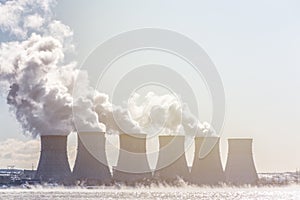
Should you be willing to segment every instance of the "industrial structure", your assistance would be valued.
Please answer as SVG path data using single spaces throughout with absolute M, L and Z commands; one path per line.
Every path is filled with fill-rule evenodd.
M 258 178 L 252 154 L 252 139 L 228 139 L 228 154 L 225 172 L 224 172 L 220 158 L 219 137 L 194 137 L 195 147 L 194 159 L 190 173 L 187 164 L 185 152 L 185 136 L 176 135 L 176 136 L 165 135 L 159 136 L 159 148 L 158 161 L 153 176 L 148 162 L 146 150 L 146 134 L 119 134 L 120 144 L 119 156 L 117 164 L 113 169 L 113 176 L 111 176 L 105 151 L 105 144 L 106 140 L 105 133 L 99 132 L 82 132 L 78 134 L 78 151 L 72 175 L 70 168 L 67 155 L 67 136 L 59 135 L 49 135 L 41 136 L 41 150 L 39 162 L 35 177 L 27 179 L 44 182 L 69 183 L 76 181 L 90 185 L 96 185 L 109 184 L 114 182 L 120 182 L 129 185 L 133 185 L 141 183 L 146 183 L 152 180 L 160 181 L 168 183 L 173 183 L 179 178 L 193 184 L 202 185 L 215 185 L 225 181 L 230 184 L 240 185 L 247 184 L 257 184 Z M 199 159 L 199 153 L 204 151 L 209 153 L 204 157 Z M 2 182 L 5 182 L 6 175 L 2 175 Z
M 76 181 L 84 182 L 88 185 L 98 185 L 107 184 L 112 182 L 112 178 L 109 169 L 105 151 L 105 134 L 100 132 L 79 132 L 78 135 L 78 144 L 77 155 L 75 163 L 73 170 L 73 176 Z
M 154 175 L 155 179 L 166 182 L 170 182 L 171 183 L 179 178 L 180 178 L 187 181 L 189 176 L 189 171 L 186 160 L 185 153 L 185 136 L 181 136 L 179 135 L 177 136 L 159 136 L 159 155 L 157 164 L 156 169 Z
M 40 158 L 37 170 L 36 178 L 44 182 L 58 182 L 63 183 L 70 182 L 71 178 L 71 172 L 68 160 L 67 153 L 67 136 L 59 135 L 49 135 L 45 136 L 41 136 L 41 149 Z
M 219 137 L 195 137 L 195 149 L 193 165 L 191 170 L 190 177 L 189 181 L 193 184 L 202 185 L 214 185 L 225 181 L 225 176 L 220 156 L 219 141 Z M 199 158 L 199 154 L 202 149 L 203 151 L 204 146 L 204 142 L 205 142 L 210 145 L 205 146 L 205 148 L 210 148 L 208 154 L 203 158 Z
M 252 149 L 252 139 L 228 139 L 228 154 L 226 166 L 225 171 L 226 176 L 226 180 L 228 183 L 240 185 L 245 184 L 253 184 L 257 183 L 258 179 L 258 177 L 255 166 L 253 158 Z
M 116 166 L 113 171 L 113 178 L 115 181 L 124 183 L 130 185 L 135 185 L 133 184 L 144 182 L 148 180 L 152 177 L 150 168 L 148 163 L 146 151 L 146 142 L 147 134 L 119 134 L 120 142 L 120 151 L 118 161 Z

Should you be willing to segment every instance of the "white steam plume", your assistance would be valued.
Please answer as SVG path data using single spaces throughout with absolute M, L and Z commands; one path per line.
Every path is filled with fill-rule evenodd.
M 130 99 L 128 103 L 128 109 L 133 119 L 138 122 L 143 131 L 150 134 L 154 134 L 156 133 L 168 135 L 171 134 L 183 134 L 191 136 L 196 136 L 194 135 L 202 136 L 209 135 L 211 136 L 216 134 L 210 124 L 206 122 L 201 123 L 192 113 L 189 109 L 187 104 L 181 103 L 179 99 L 172 95 L 158 95 L 152 92 L 150 92 L 144 97 L 136 93 Z
M 0 4 L 0 27 L 3 32 L 7 32 L 16 37 L 16 39 L 25 39 L 33 32 L 44 33 L 46 28 L 52 21 L 51 16 L 52 18 L 51 10 L 52 6 L 56 4 L 56 0 L 8 0 Z
M 142 133 L 142 130 L 138 122 L 133 119 L 130 112 L 126 109 L 120 108 L 122 107 L 115 106 L 111 103 L 110 103 L 108 95 L 102 93 L 96 92 L 94 99 L 95 109 L 99 117 L 99 121 L 105 124 L 106 125 L 107 133 L 111 134 L 128 133 Z
M 24 132 L 33 136 L 53 134 L 57 135 L 68 134 L 72 131 L 105 131 L 109 133 L 154 133 L 158 131 L 162 134 L 172 134 L 176 133 L 187 134 L 213 134 L 212 128 L 207 123 L 201 124 L 197 118 L 193 116 L 186 105 L 182 105 L 176 98 L 168 95 L 159 96 L 153 93 L 148 93 L 141 103 L 140 97 L 137 93 L 129 100 L 128 110 L 111 104 L 107 95 L 93 90 L 89 85 L 88 77 L 86 73 L 76 68 L 76 63 L 65 63 L 64 58 L 66 53 L 70 53 L 74 47 L 72 41 L 73 32 L 68 26 L 57 20 L 53 19 L 51 8 L 57 3 L 53 0 L 13 0 L 0 3 L 0 29 L 5 33 L 10 35 L 10 39 L 0 44 L 0 83 L 1 93 L 6 96 L 10 108 L 23 128 Z M 75 81 L 76 85 L 76 93 L 73 94 Z
M 65 53 L 73 47 L 70 42 L 73 34 L 70 28 L 59 21 L 52 19 L 51 8 L 56 2 L 51 0 L 16 0 L 0 3 L 0 27 L 2 31 L 10 35 L 11 41 L 1 43 L 0 50 L 0 78 L 2 93 L 7 96 L 7 102 L 10 106 L 10 110 L 13 112 L 23 128 L 24 132 L 34 136 L 46 134 L 47 135 L 56 134 L 54 135 L 68 134 L 74 130 L 73 115 L 72 108 L 82 110 L 80 117 L 76 114 L 77 123 L 85 127 L 98 128 L 105 132 L 105 128 L 98 121 L 97 114 L 92 110 L 93 98 L 81 95 L 77 100 L 73 98 L 72 93 L 75 80 L 82 72 L 76 69 L 76 63 L 71 63 L 65 64 L 64 59 Z

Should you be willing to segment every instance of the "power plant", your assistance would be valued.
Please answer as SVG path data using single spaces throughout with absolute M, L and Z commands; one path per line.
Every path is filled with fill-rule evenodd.
M 76 181 L 84 182 L 89 185 L 98 185 L 107 184 L 112 182 L 112 178 L 109 169 L 105 151 L 105 134 L 100 132 L 79 132 L 78 135 L 78 144 L 77 155 L 75 163 L 73 170 L 73 176 Z
M 180 178 L 187 181 L 189 176 L 189 171 L 186 160 L 185 153 L 185 136 L 159 136 L 159 155 L 155 173 L 154 174 L 155 179 L 171 183 L 179 178 Z
M 133 185 L 133 184 L 146 181 L 152 177 L 151 171 L 148 162 L 146 152 L 146 142 L 147 134 L 120 134 L 119 139 L 120 137 L 120 151 L 118 160 L 117 165 L 113 171 L 113 178 L 115 181 L 125 183 L 129 185 Z
M 225 171 L 226 176 L 226 180 L 228 183 L 240 185 L 243 184 L 254 184 L 257 182 L 258 178 L 253 158 L 252 149 L 252 139 L 228 139 L 228 154 L 226 166 Z
M 191 170 L 190 177 L 190 182 L 194 184 L 201 185 L 214 185 L 225 181 L 225 177 L 220 156 L 219 143 L 219 137 L 195 137 L 195 149 L 193 165 Z M 216 144 L 210 148 L 212 148 L 208 155 L 200 160 L 199 156 L 199 152 L 200 152 L 204 142 L 206 142 L 209 144 Z
M 67 136 L 57 135 L 49 135 L 45 136 L 41 136 L 41 149 L 40 158 L 36 174 L 36 178 L 44 182 L 54 182 L 63 183 L 71 181 L 71 172 L 68 160 L 67 153 Z
M 57 0 L 0 0 L 0 80 L 1 108 L 14 115 L 14 121 L 1 113 L 0 118 L 5 135 L 1 135 L 0 148 L 1 165 L 9 164 L 8 169 L 0 172 L 0 200 L 5 197 L 49 199 L 57 192 L 57 198 L 125 198 L 149 199 L 153 195 L 143 189 L 155 184 L 178 186 L 186 183 L 198 185 L 217 185 L 225 182 L 234 185 L 254 184 L 259 183 L 252 151 L 252 139 L 228 139 L 228 154 L 224 171 L 220 154 L 220 138 L 211 136 L 220 133 L 225 123 L 226 106 L 225 89 L 220 72 L 206 52 L 191 36 L 208 38 L 211 50 L 217 52 L 216 41 L 221 42 L 220 48 L 225 48 L 225 44 L 233 43 L 231 48 L 226 48 L 232 58 L 224 60 L 223 49 L 219 49 L 219 62 L 226 61 L 222 69 L 230 89 L 230 108 L 232 120 L 226 128 L 236 127 L 230 123 L 235 121 L 240 129 L 256 129 L 249 121 L 256 112 L 266 117 L 275 114 L 277 119 L 267 119 L 271 122 L 290 115 L 288 123 L 292 131 L 299 131 L 299 125 L 293 126 L 299 116 L 299 107 L 282 104 L 286 102 L 299 103 L 299 94 L 291 90 L 299 83 L 295 71 L 299 59 L 294 52 L 300 41 L 294 39 L 299 31 L 296 12 L 297 6 L 289 2 L 271 5 L 265 3 L 259 4 L 230 4 L 218 5 L 216 10 L 213 4 L 198 2 L 188 3 L 183 1 L 173 6 L 161 1 L 146 6 L 108 1 L 96 1 L 92 3 L 73 4 L 69 1 L 56 8 Z M 216 198 L 223 198 L 232 195 L 229 190 L 216 191 L 177 191 L 170 194 L 175 187 L 166 187 L 167 192 L 154 191 L 155 198 L 177 198 L 179 193 L 186 199 L 212 196 Z M 27 197 L 23 196 L 25 188 L 32 189 L 30 181 L 50 187 L 60 185 L 90 186 L 85 189 L 97 189 L 91 196 L 86 190 L 77 192 L 77 188 L 66 191 L 31 191 L 34 195 Z M 35 141 L 24 141 L 14 138 L 17 126 L 23 134 L 34 138 L 39 135 L 41 147 L 37 170 L 31 161 L 36 155 L 30 153 L 37 147 Z M 77 131 L 77 154 L 73 169 L 71 170 L 67 152 L 68 134 Z M 192 139 L 195 149 L 192 166 L 188 166 L 187 145 L 188 139 Z M 123 185 L 141 185 L 134 194 L 115 191 Z M 279 70 L 273 73 L 266 68 L 273 69 L 275 59 L 280 66 L 290 67 L 278 76 Z M 289 167 L 299 164 L 299 155 L 287 155 L 286 160 L 290 159 Z M 14 170 L 13 161 L 27 168 L 31 162 L 31 170 Z M 278 39 L 283 48 L 268 52 L 266 47 L 274 46 Z M 151 143 L 146 139 L 155 133 L 163 133 Z M 89 44 L 94 40 L 99 40 L 95 36 L 105 39 L 101 44 Z M 114 143 L 118 132 L 120 148 L 116 150 Z M 238 61 L 231 69 L 228 63 L 236 57 Z M 7 185 L 20 183 L 20 187 L 11 189 Z M 239 55 L 232 54 L 242 48 L 248 48 Z M 59 16 L 71 22 L 70 26 L 63 23 Z M 169 24 L 179 29 L 182 33 L 170 29 Z M 156 150 L 146 155 L 148 146 Z M 289 92 L 279 94 L 277 87 Z M 274 102 L 271 106 L 261 109 L 268 102 Z M 99 185 L 111 185 L 103 191 Z M 250 50 L 262 49 L 249 56 Z M 256 99 L 252 105 L 248 105 L 251 97 Z M 79 41 L 78 53 L 73 54 Z M 250 193 L 251 198 L 261 195 Z M 242 115 L 250 116 L 240 121 Z M 260 94 L 265 91 L 269 91 L 269 95 Z M 234 198 L 242 195 L 234 192 Z M 114 36 L 106 35 L 113 30 Z M 113 144 L 108 146 L 107 137 Z M 242 41 L 250 38 L 251 43 Z M 1 191 L 8 187 L 10 192 Z M 133 25 L 135 30 L 127 29 Z M 254 87 L 248 87 L 255 81 Z M 249 66 L 254 68 L 244 71 Z M 254 90 L 262 85 L 261 90 Z M 143 21 L 148 22 L 144 28 Z M 275 32 L 281 28 L 279 35 Z M 74 9 L 76 14 L 72 20 Z M 80 34 L 74 36 L 74 31 Z M 273 88 L 266 88 L 272 84 Z M 269 127 L 273 130 L 278 127 Z
M 78 150 L 73 172 L 71 173 L 67 155 L 67 136 L 49 135 L 45 136 L 41 136 L 41 151 L 40 158 L 35 178 L 43 182 L 70 183 L 75 181 L 89 185 L 100 185 L 113 183 L 114 181 L 130 185 L 134 185 L 140 183 L 145 183 L 152 179 L 152 175 L 147 158 L 146 149 L 147 134 L 120 134 L 120 151 L 117 165 L 113 170 L 113 176 L 111 176 L 108 165 L 105 149 L 105 133 L 99 132 L 82 132 L 78 134 Z M 226 166 L 224 173 L 220 157 L 219 137 L 194 137 L 195 149 L 193 165 L 190 173 L 187 165 L 185 153 L 185 136 L 169 136 L 159 136 L 159 152 L 157 165 L 153 176 L 154 180 L 162 181 L 168 183 L 172 183 L 180 178 L 190 183 L 200 185 L 215 185 L 224 182 L 237 185 L 250 184 L 254 184 L 258 182 L 258 177 L 253 159 L 252 150 L 252 139 L 228 139 L 229 148 Z M 207 155 L 203 158 L 199 159 L 199 153 L 205 142 L 215 144 Z

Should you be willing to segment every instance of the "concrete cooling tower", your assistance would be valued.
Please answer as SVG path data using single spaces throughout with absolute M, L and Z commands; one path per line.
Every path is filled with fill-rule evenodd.
M 155 173 L 154 174 L 155 179 L 169 183 L 170 183 L 178 179 L 178 178 L 182 178 L 184 180 L 188 180 L 189 174 L 188 166 L 187 165 L 185 154 L 185 147 L 184 145 L 185 141 L 185 137 L 183 136 L 159 136 L 159 145 L 160 147 L 158 160 Z
M 225 171 L 226 175 L 226 179 L 228 183 L 239 185 L 246 184 L 254 184 L 258 181 L 258 177 L 253 159 L 252 150 L 252 139 L 228 139 L 228 145 L 229 147 L 226 167 Z
M 48 136 L 41 136 L 41 149 L 40 158 L 36 175 L 36 178 L 44 182 L 56 182 L 58 183 L 69 182 L 71 177 L 71 172 L 68 160 L 67 153 L 67 136 L 50 135 Z
M 195 151 L 193 165 L 191 171 L 190 177 L 190 181 L 192 184 L 203 185 L 214 185 L 225 181 L 225 176 L 222 165 L 220 156 L 219 143 L 219 137 L 195 137 Z M 204 158 L 200 159 L 199 157 L 199 153 L 201 149 L 201 147 L 203 147 L 204 142 L 207 142 L 207 144 L 215 144 L 212 148 L 210 152 Z
M 78 134 L 78 148 L 77 155 L 73 171 L 73 176 L 75 180 L 79 181 L 84 182 L 88 185 L 99 185 L 111 183 L 112 179 L 109 169 L 105 151 L 105 134 L 98 132 L 83 132 Z
M 122 134 L 118 137 L 120 137 L 120 149 L 119 158 L 116 166 L 113 171 L 113 177 L 115 181 L 124 183 L 128 185 L 132 185 L 145 182 L 151 178 L 151 173 L 149 165 L 147 160 L 146 149 L 146 134 Z

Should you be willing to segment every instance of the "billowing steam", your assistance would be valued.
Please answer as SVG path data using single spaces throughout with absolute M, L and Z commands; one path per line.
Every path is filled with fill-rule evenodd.
M 77 99 L 73 98 L 72 93 L 75 80 L 82 72 L 75 68 L 77 63 L 65 63 L 64 59 L 66 52 L 73 48 L 70 42 L 73 33 L 69 27 L 56 20 L 52 20 L 51 7 L 55 2 L 51 0 L 17 0 L 15 1 L 8 1 L 0 4 L 0 26 L 2 31 L 11 35 L 12 41 L 1 43 L 0 50 L 0 68 L 2 92 L 7 95 L 7 102 L 25 132 L 34 136 L 42 134 L 50 135 L 53 134 L 67 134 L 74 130 L 73 113 L 73 108 L 82 110 L 80 118 L 76 116 L 76 122 L 85 126 L 96 128 L 104 131 L 104 127 L 98 121 L 98 115 L 92 110 L 93 99 L 88 96 L 83 96 Z
M 15 36 L 15 39 L 26 39 L 32 32 L 45 33 L 47 29 L 54 20 L 51 19 L 51 6 L 55 4 L 56 2 L 52 0 L 11 0 L 13 1 L 8 0 L 3 3 L 0 3 L 0 26 L 2 31 L 8 33 L 13 37 Z
M 179 133 L 184 134 L 214 134 L 213 130 L 207 123 L 201 124 L 197 118 L 193 116 L 186 105 L 180 103 L 175 97 L 167 95 L 159 96 L 149 92 L 141 103 L 139 94 L 135 94 L 130 100 L 127 109 L 111 105 L 107 95 L 93 90 L 89 85 L 87 73 L 79 70 L 75 62 L 65 63 L 65 54 L 72 52 L 73 46 L 71 41 L 73 33 L 69 27 L 61 22 L 53 19 L 51 8 L 56 2 L 52 0 L 13 0 L 0 3 L 0 27 L 3 33 L 10 35 L 10 40 L 1 43 L 0 50 L 0 82 L 1 94 L 5 96 L 12 112 L 21 125 L 24 132 L 34 137 L 38 135 L 55 135 L 68 134 L 73 131 L 80 130 L 86 130 L 105 131 L 109 133 L 118 133 L 122 132 L 133 133 L 152 133 L 159 132 L 163 134 Z M 76 88 L 77 93 L 73 94 L 75 81 L 77 86 L 81 89 Z
M 94 99 L 95 106 L 95 110 L 99 116 L 99 120 L 106 125 L 107 131 L 107 132 L 112 134 L 117 133 L 141 133 L 141 129 L 139 125 L 131 116 L 131 115 L 128 110 L 122 108 L 117 106 L 112 105 L 109 101 L 109 99 L 108 95 L 101 93 L 97 92 Z
M 156 133 L 168 135 L 173 134 L 183 134 L 192 136 L 197 135 L 215 135 L 215 132 L 208 122 L 202 123 L 195 117 L 189 109 L 187 104 L 181 103 L 179 99 L 175 96 L 171 95 L 157 95 L 152 92 L 150 92 L 144 97 L 136 93 L 130 98 L 128 108 L 134 120 L 136 120 L 144 132 L 151 134 L 156 134 Z

